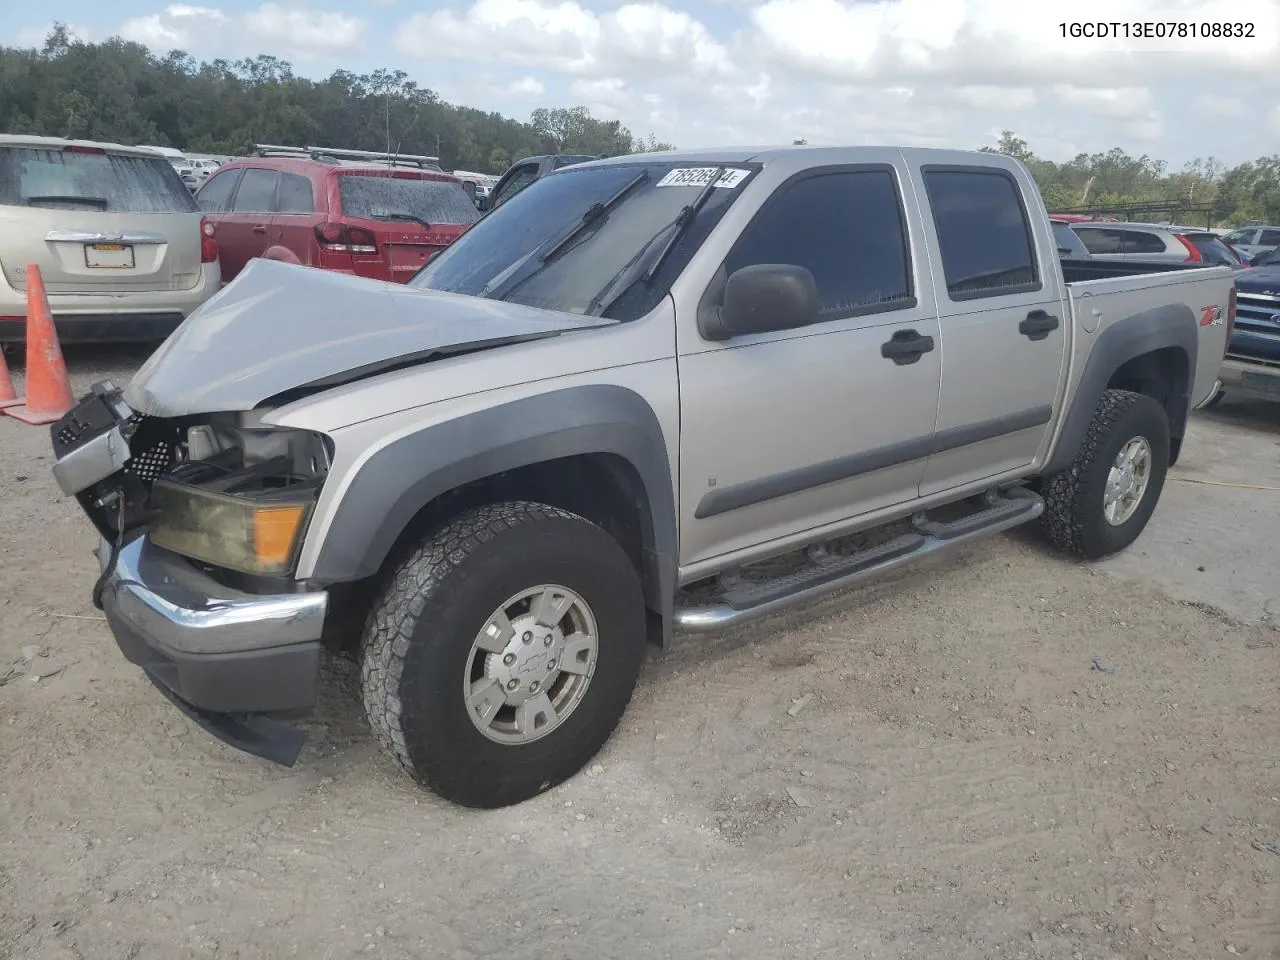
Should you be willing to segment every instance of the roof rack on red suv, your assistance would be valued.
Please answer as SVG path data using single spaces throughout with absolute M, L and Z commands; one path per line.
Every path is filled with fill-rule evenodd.
M 271 156 L 283 156 L 306 157 L 319 162 L 379 162 L 391 165 L 407 166 L 440 171 L 439 157 L 405 154 L 389 152 L 366 151 L 324 147 L 307 145 L 300 147 L 269 144 L 254 144 L 252 155 L 264 157 Z

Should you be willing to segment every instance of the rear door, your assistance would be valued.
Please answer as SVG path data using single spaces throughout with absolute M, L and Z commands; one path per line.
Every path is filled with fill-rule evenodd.
M 992 166 L 938 166 L 926 164 L 915 168 L 928 201 L 926 236 L 939 297 L 939 323 L 943 358 L 937 424 L 931 455 L 921 483 L 922 497 L 1022 468 L 1036 459 L 1052 423 L 1065 361 L 1066 315 L 1055 240 L 1043 214 L 1034 218 L 1023 197 L 1035 197 L 1034 187 L 1008 170 Z
M 24 290 L 27 264 L 37 264 L 50 294 L 110 294 L 194 288 L 201 278 L 200 215 L 193 198 L 165 157 L 72 144 L 65 147 L 0 145 L 0 268 L 11 287 Z
M 270 246 L 286 248 L 302 264 L 315 265 L 316 238 L 315 227 L 322 219 L 317 213 L 315 191 L 311 180 L 304 175 L 280 171 L 275 208 L 269 232 Z
M 216 229 L 224 283 L 232 280 L 251 259 L 262 256 L 268 245 L 270 224 L 272 220 L 279 174 L 274 170 L 252 167 L 244 169 L 234 195 L 229 213 L 221 218 Z

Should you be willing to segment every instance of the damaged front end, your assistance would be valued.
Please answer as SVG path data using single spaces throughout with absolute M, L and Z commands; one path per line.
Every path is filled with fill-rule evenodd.
M 103 611 L 123 652 L 193 719 L 233 745 L 284 764 L 295 762 L 302 735 L 265 715 L 306 711 L 314 702 L 320 640 L 328 605 L 327 594 L 292 579 L 298 551 L 333 454 L 329 438 L 309 432 L 261 426 L 253 412 L 178 418 L 151 417 L 134 412 L 114 383 L 102 382 L 52 428 L 56 479 L 63 491 L 76 498 L 100 534 L 100 575 L 94 589 L 94 603 Z

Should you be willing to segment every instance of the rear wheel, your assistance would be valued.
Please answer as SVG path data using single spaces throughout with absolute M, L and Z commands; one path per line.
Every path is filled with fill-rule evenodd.
M 1043 478 L 1041 489 L 1046 505 L 1041 524 L 1051 542 L 1060 549 L 1091 559 L 1099 559 L 1123 550 L 1140 535 L 1155 508 L 1163 486 L 1170 459 L 1169 421 L 1160 403 L 1145 395 L 1119 390 L 1105 391 L 1072 466 L 1060 473 Z
M 634 688 L 645 650 L 645 617 L 639 579 L 629 557 L 607 533 L 579 516 L 539 504 L 505 503 L 473 509 L 428 538 L 399 565 L 374 607 L 363 637 L 363 693 L 367 716 L 378 740 L 411 776 L 445 798 L 466 806 L 492 808 L 520 802 L 572 776 L 603 746 L 624 712 Z

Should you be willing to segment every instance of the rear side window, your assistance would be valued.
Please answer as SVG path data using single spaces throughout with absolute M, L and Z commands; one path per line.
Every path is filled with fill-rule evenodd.
M 400 177 L 393 177 L 347 173 L 340 176 L 340 196 L 343 215 L 352 217 L 393 222 L 398 221 L 429 226 L 437 224 L 470 224 L 479 219 L 480 213 L 459 182 Z
M 1258 245 L 1273 247 L 1280 246 L 1280 230 L 1263 230 L 1258 241 Z
M 1155 253 L 1164 253 L 1167 249 L 1164 239 L 1159 235 L 1144 231 L 1121 231 L 1124 241 L 1124 253 L 1137 255 Z
M 729 274 L 745 266 L 773 263 L 791 264 L 808 268 L 817 283 L 822 317 L 829 320 L 914 306 L 907 238 L 895 176 L 885 169 L 812 175 L 783 186 L 753 220 L 725 261 Z
M 1102 228 L 1077 227 L 1074 231 L 1089 252 L 1094 255 L 1103 254 L 1124 254 L 1124 233 L 1118 230 Z
M 238 168 L 214 174 L 201 188 L 195 198 L 201 210 L 208 212 L 226 212 L 230 206 L 231 197 L 240 174 Z
M 274 171 L 256 168 L 245 169 L 241 183 L 234 200 L 234 211 L 250 213 L 268 213 L 272 211 L 278 174 Z
M 295 174 L 281 173 L 280 178 L 277 205 L 277 212 L 284 214 L 310 214 L 315 212 L 312 184 L 308 178 Z
M 1016 183 L 1011 177 L 999 171 L 976 169 L 930 169 L 925 167 L 924 180 L 940 245 L 943 268 L 951 300 L 966 300 L 1040 290 L 1031 231 Z
M 185 184 L 165 158 L 115 154 L 88 148 L 77 149 L 0 146 L 0 204 L 31 207 L 140 213 L 196 212 L 198 208 Z

